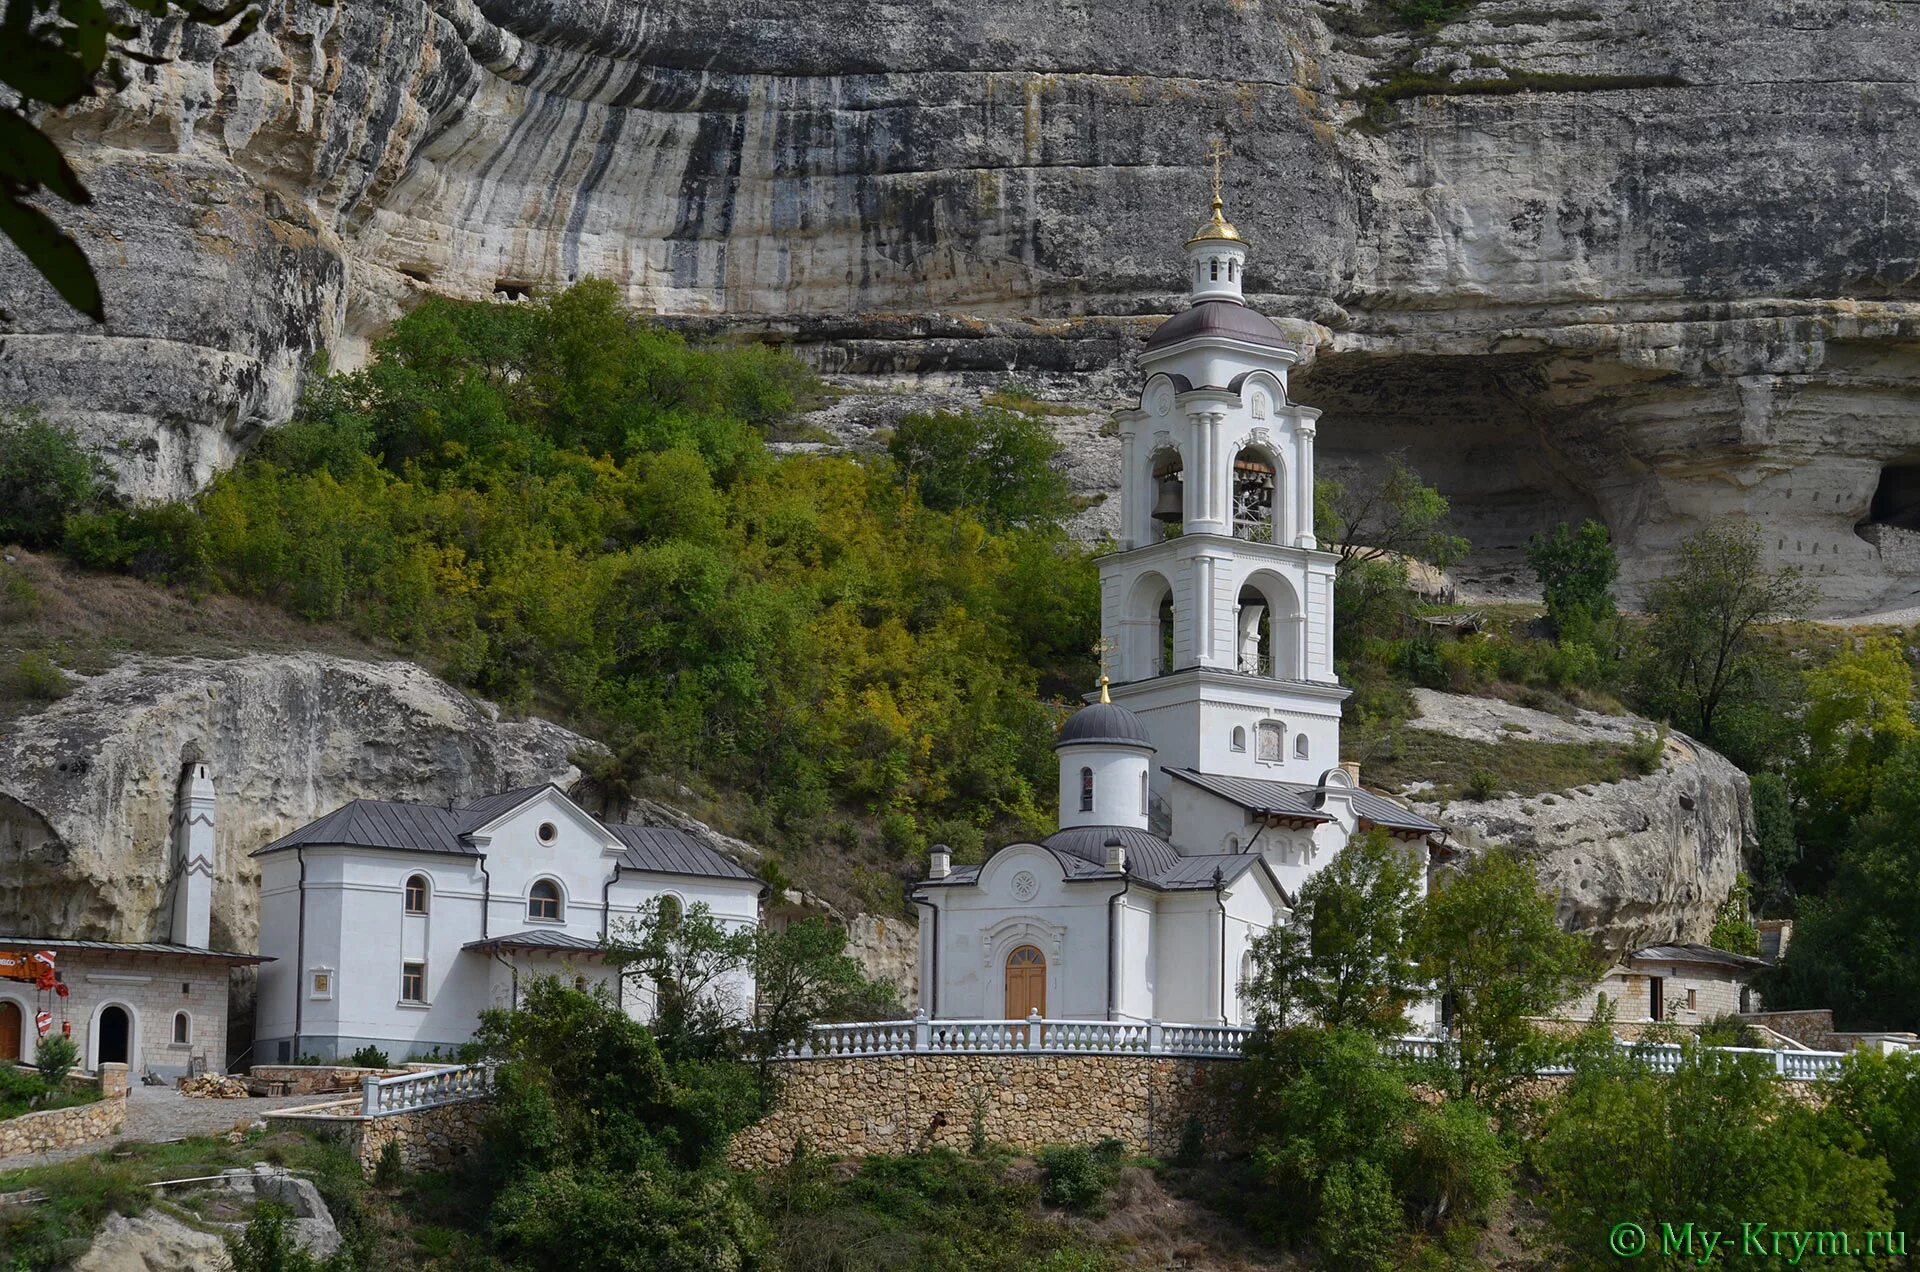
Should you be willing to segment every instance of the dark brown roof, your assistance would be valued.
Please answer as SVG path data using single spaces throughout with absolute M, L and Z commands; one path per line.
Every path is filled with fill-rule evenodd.
M 1294 346 L 1270 319 L 1243 304 L 1230 301 L 1215 300 L 1201 302 L 1163 322 L 1147 340 L 1144 350 L 1151 351 L 1201 336 L 1228 338 L 1290 351 Z
M 469 837 L 475 830 L 548 789 L 544 784 L 501 793 L 452 810 L 442 806 L 357 799 L 256 850 L 256 856 L 304 845 L 368 847 L 472 857 L 481 855 Z M 680 829 L 602 824 L 625 847 L 620 859 L 624 868 L 639 872 L 754 880 L 750 872 Z
M 1628 958 L 1638 961 L 1688 963 L 1718 967 L 1750 973 L 1765 969 L 1770 965 L 1765 960 L 1698 944 L 1651 945 L 1635 951 Z
M 0 936 L 0 948 L 15 950 L 51 950 L 57 954 L 62 951 L 116 953 L 149 956 L 169 956 L 213 960 L 234 964 L 254 964 L 275 961 L 274 957 L 201 948 L 166 942 L 121 942 Z

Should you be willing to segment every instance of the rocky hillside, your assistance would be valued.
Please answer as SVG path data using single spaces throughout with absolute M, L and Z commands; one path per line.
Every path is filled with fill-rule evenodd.
M 1626 551 L 1629 583 L 1702 518 L 1739 509 L 1764 517 L 1773 551 L 1819 579 L 1833 611 L 1858 613 L 1907 600 L 1899 565 L 1920 509 L 1916 305 L 1920 33 L 1907 4 L 1838 0 L 1465 0 L 1438 30 L 1408 30 L 1380 0 L 1189 0 L 1175 5 L 778 3 L 512 4 L 505 0 L 274 1 L 260 32 L 228 52 L 206 31 L 168 32 L 169 65 L 136 69 L 126 90 L 50 121 L 97 198 L 75 222 L 103 275 L 111 323 L 89 330 L 0 247 L 0 399 L 44 405 L 115 445 L 127 486 L 150 496 L 185 492 L 288 411 L 315 355 L 351 367 L 374 334 L 423 291 L 519 299 L 591 273 L 619 280 L 633 304 L 696 326 L 787 341 L 854 387 L 966 398 L 1009 374 L 1092 406 L 1113 402 L 1139 335 L 1176 303 L 1175 246 L 1202 204 L 1201 155 L 1213 135 L 1230 143 L 1229 205 L 1256 245 L 1253 293 L 1309 350 L 1297 395 L 1326 409 L 1321 452 L 1332 463 L 1400 447 L 1457 502 L 1466 531 L 1496 564 L 1535 527 L 1572 513 L 1603 516 Z M 1078 430 L 1087 490 L 1112 480 L 1094 428 Z
M 1655 772 L 1622 780 L 1599 778 L 1551 791 L 1437 802 L 1418 785 L 1405 792 L 1417 806 L 1447 827 L 1451 840 L 1471 853 L 1487 845 L 1511 845 L 1535 859 L 1543 887 L 1558 894 L 1561 922 L 1617 956 L 1651 943 L 1706 940 L 1717 909 L 1734 885 L 1755 832 L 1749 779 L 1727 759 L 1683 735 L 1671 734 Z M 1419 713 L 1409 727 L 1495 748 L 1539 744 L 1573 747 L 1618 746 L 1652 734 L 1657 726 L 1643 719 L 1579 711 L 1571 719 L 1499 701 L 1418 689 L 1412 691 Z
M 81 682 L 71 695 L 35 714 L 17 719 L 0 738 L 0 931 L 139 941 L 163 936 L 176 782 L 185 763 L 206 761 L 218 782 L 213 942 L 223 948 L 257 949 L 259 870 L 248 854 L 272 839 L 356 797 L 428 801 L 461 800 L 544 780 L 566 785 L 581 776 L 570 758 L 587 740 L 544 721 L 513 722 L 406 662 L 367 663 L 313 654 L 216 659 L 140 659 Z

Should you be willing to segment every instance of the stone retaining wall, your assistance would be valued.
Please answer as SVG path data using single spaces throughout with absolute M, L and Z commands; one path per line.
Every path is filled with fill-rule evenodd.
M 1191 1118 L 1199 1117 L 1207 1150 L 1230 1148 L 1231 1134 L 1223 1112 L 1239 1061 L 1130 1056 L 908 1055 L 809 1060 L 781 1065 L 782 1087 L 768 1116 L 735 1137 L 728 1156 L 737 1167 L 758 1168 L 784 1164 L 801 1134 L 813 1152 L 851 1156 L 918 1151 L 936 1145 L 967 1149 L 977 1113 L 987 1140 L 1020 1149 L 1118 1139 L 1131 1151 L 1169 1156 L 1177 1150 Z
M 1811 1009 L 1798 1011 L 1774 1011 L 1742 1014 L 1739 1018 L 1746 1023 L 1764 1026 L 1780 1034 L 1798 1041 L 1813 1050 L 1843 1050 L 1847 1048 L 1831 1046 L 1834 1029 L 1833 1015 L 1830 1009 Z
M 359 1097 L 349 1101 L 265 1113 L 266 1120 L 317 1134 L 344 1143 L 371 1177 L 388 1142 L 398 1143 L 402 1166 L 409 1171 L 445 1169 L 481 1142 L 482 1124 L 492 1102 L 481 1099 L 371 1118 L 361 1114 Z
M 124 1127 L 126 1112 L 125 1092 L 123 1088 L 119 1095 L 72 1107 L 31 1113 L 0 1121 L 0 1158 L 61 1148 L 117 1136 Z

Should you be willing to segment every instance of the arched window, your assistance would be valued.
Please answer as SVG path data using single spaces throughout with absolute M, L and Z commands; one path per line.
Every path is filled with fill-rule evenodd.
M 1150 798 L 1148 773 L 1142 772 L 1140 782 L 1140 814 L 1147 817 L 1150 813 Z
M 529 891 L 528 902 L 528 916 L 529 920 L 556 921 L 561 920 L 561 894 L 558 885 L 552 881 L 543 879 L 534 883 Z
M 574 979 L 574 989 L 578 992 L 583 993 L 587 992 L 587 982 L 585 977 L 577 975 Z
M 1230 282 L 1235 280 L 1237 276 L 1237 262 L 1231 258 L 1228 259 L 1228 279 Z
M 1237 834 L 1228 834 L 1224 844 L 1225 852 L 1229 854 L 1237 854 L 1240 850 L 1240 841 Z
M 417 874 L 408 877 L 405 884 L 405 914 L 425 915 L 428 910 L 428 884 L 425 876 Z
M 191 1020 L 189 1014 L 184 1011 L 176 1012 L 173 1019 L 172 1040 L 175 1045 L 185 1046 L 191 1044 Z
M 1219 258 L 1212 258 L 1210 262 L 1211 270 L 1211 281 L 1218 281 L 1220 273 L 1220 263 Z
M 1297 759 L 1309 759 L 1309 745 L 1307 736 L 1304 732 L 1296 736 L 1294 752 Z
M 1093 773 L 1090 767 L 1083 767 L 1080 772 L 1080 812 L 1093 812 L 1094 804 L 1094 780 Z
M 1231 732 L 1230 749 L 1235 752 L 1244 753 L 1246 749 L 1246 732 L 1244 726 L 1235 726 Z
M 1285 725 L 1280 721 L 1264 721 L 1259 724 L 1257 732 L 1257 759 L 1261 761 L 1278 762 L 1284 760 Z
M 1233 533 L 1235 537 L 1256 542 L 1273 542 L 1276 502 L 1277 465 L 1273 457 L 1260 447 L 1250 445 L 1237 453 L 1233 464 L 1232 493 Z
M 1171 674 L 1175 668 L 1175 621 L 1173 600 L 1170 591 L 1162 600 L 1159 607 L 1157 629 L 1158 639 L 1157 675 Z
M 684 914 L 684 909 L 678 897 L 669 894 L 659 897 L 656 904 L 660 925 L 667 927 L 677 926 Z

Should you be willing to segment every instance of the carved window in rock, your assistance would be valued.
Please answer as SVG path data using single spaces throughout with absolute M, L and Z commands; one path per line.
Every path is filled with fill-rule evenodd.
M 1283 723 L 1276 721 L 1264 721 L 1259 724 L 1256 734 L 1256 759 L 1266 762 L 1280 762 L 1284 760 L 1286 731 Z
M 1079 804 L 1081 812 L 1092 812 L 1094 807 L 1094 776 L 1090 767 L 1083 767 L 1080 771 L 1080 797 Z
M 412 915 L 425 915 L 428 910 L 428 884 L 425 876 L 416 874 L 408 877 L 404 891 L 404 903 L 405 913 Z
M 561 920 L 561 896 L 559 886 L 550 880 L 541 880 L 533 883 L 528 896 L 528 918 L 532 920 L 557 922 Z

